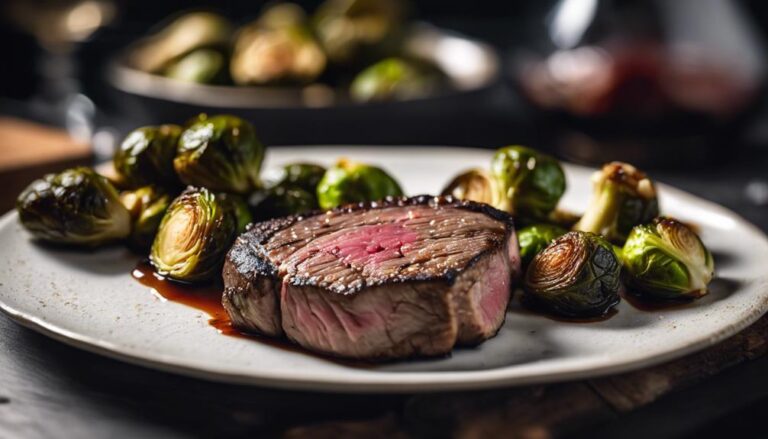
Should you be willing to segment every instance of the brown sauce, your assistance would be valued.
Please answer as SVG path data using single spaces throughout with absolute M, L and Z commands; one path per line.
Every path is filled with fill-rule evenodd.
M 674 309 L 684 308 L 692 304 L 694 300 L 692 299 L 670 300 L 663 300 L 646 297 L 627 291 L 623 291 L 620 296 L 634 308 L 640 311 L 649 312 L 655 312 Z
M 208 323 L 222 335 L 245 338 L 277 348 L 288 351 L 312 355 L 347 366 L 362 367 L 372 367 L 374 363 L 363 361 L 347 360 L 310 352 L 284 339 L 267 337 L 255 334 L 241 332 L 231 325 L 231 321 L 221 302 L 223 287 L 220 283 L 213 283 L 206 285 L 193 285 L 174 282 L 155 272 L 151 265 L 146 262 L 140 262 L 132 272 L 132 277 L 144 286 L 148 287 L 157 295 L 165 300 L 183 304 L 207 313 L 210 317 Z

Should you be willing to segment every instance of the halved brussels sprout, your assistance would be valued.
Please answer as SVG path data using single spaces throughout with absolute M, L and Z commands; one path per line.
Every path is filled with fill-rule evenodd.
M 559 162 L 553 157 L 523 146 L 509 146 L 498 149 L 493 157 L 491 165 L 491 177 L 497 180 L 501 193 L 501 198 L 497 208 L 512 213 L 525 222 L 546 220 L 548 216 L 556 207 L 566 188 L 566 182 L 563 170 Z
M 141 70 L 154 73 L 162 72 L 174 60 L 196 49 L 225 46 L 228 42 L 231 32 L 231 25 L 227 20 L 219 15 L 208 12 L 192 12 L 180 16 L 156 34 L 149 37 L 132 53 L 129 59 L 130 64 Z
M 204 48 L 195 50 L 175 61 L 166 68 L 163 75 L 170 78 L 188 82 L 204 84 L 212 84 L 224 82 L 227 77 L 227 68 L 225 56 L 218 50 Z
M 225 255 L 238 233 L 240 227 L 248 222 L 250 218 L 241 218 L 237 215 L 247 215 L 247 209 L 243 210 L 234 199 L 215 194 L 207 189 L 190 187 L 174 200 L 163 218 L 151 249 L 150 261 L 158 273 L 176 281 L 187 282 L 197 282 L 210 280 L 220 273 Z
M 289 3 L 283 3 L 272 6 L 257 20 L 240 31 L 235 42 L 230 68 L 232 78 L 238 84 L 254 84 L 307 83 L 313 81 L 324 71 L 326 64 L 326 56 L 319 44 L 314 38 L 308 26 L 305 14 L 299 6 Z
M 442 190 L 441 195 L 449 195 L 462 200 L 469 200 L 487 204 L 499 208 L 500 190 L 496 181 L 487 172 L 479 168 L 466 171 L 456 177 Z
M 317 195 L 319 204 L 322 209 L 330 209 L 340 205 L 359 202 L 380 200 L 388 196 L 402 196 L 403 192 L 396 180 L 380 168 L 343 159 L 338 161 L 336 165 L 327 170 L 317 187 Z
M 593 176 L 593 196 L 583 216 L 574 226 L 574 230 L 596 233 L 602 235 L 611 242 L 622 244 L 634 226 L 646 223 L 659 215 L 658 201 L 654 184 L 645 174 L 629 164 L 618 162 L 613 162 L 603 166 L 602 170 L 597 172 Z
M 524 227 L 517 231 L 518 242 L 520 249 L 520 255 L 523 266 L 527 266 L 532 261 L 534 257 L 551 243 L 555 239 L 568 232 L 564 229 L 555 225 L 545 224 L 535 224 Z
M 129 240 L 130 246 L 137 250 L 144 250 L 149 249 L 154 239 L 160 224 L 172 200 L 171 196 L 154 186 L 146 186 L 135 190 L 123 192 L 120 196 L 121 201 L 131 214 L 132 220 L 132 228 Z
M 182 131 L 180 126 L 167 124 L 158 126 L 148 126 L 136 129 L 127 136 L 113 157 L 114 168 L 122 182 L 132 188 L 138 188 L 146 185 L 157 184 L 169 189 L 180 187 L 180 183 L 174 169 L 173 162 L 176 153 L 178 140 Z
M 656 218 L 649 224 L 636 226 L 632 230 L 623 248 L 622 255 L 627 286 L 634 292 L 654 298 L 668 299 L 697 298 L 706 294 L 708 285 L 714 274 L 714 263 L 712 255 L 695 233 L 683 223 L 670 218 Z
M 371 52 L 387 52 L 387 47 L 396 45 L 405 15 L 403 2 L 398 0 L 327 0 L 318 7 L 313 20 L 315 30 L 329 58 L 335 63 L 344 64 L 352 62 L 361 58 L 370 58 L 374 55 Z
M 558 238 L 534 257 L 527 269 L 524 283 L 525 301 L 552 313 L 569 317 L 591 317 L 605 314 L 610 308 L 619 302 L 620 270 L 621 265 L 610 244 L 603 238 L 595 234 L 580 232 L 570 232 Z
M 350 96 L 354 101 L 361 102 L 404 100 L 426 97 L 433 94 L 441 87 L 443 78 L 435 67 L 430 68 L 422 63 L 418 63 L 399 58 L 389 58 L 378 62 L 366 68 L 355 77 L 350 87 Z
M 16 207 L 22 225 L 36 238 L 54 243 L 89 246 L 95 246 L 126 238 L 131 230 L 131 221 L 129 212 L 121 203 L 117 191 L 107 179 L 88 167 L 78 167 L 66 170 L 58 174 L 49 174 L 31 183 L 17 198 Z
M 265 149 L 256 136 L 253 126 L 239 117 L 227 115 L 218 115 L 201 119 L 193 123 L 183 131 L 179 140 L 176 157 L 173 161 L 174 168 L 182 182 L 189 185 L 206 187 L 211 190 L 245 194 L 260 186 L 259 175 Z

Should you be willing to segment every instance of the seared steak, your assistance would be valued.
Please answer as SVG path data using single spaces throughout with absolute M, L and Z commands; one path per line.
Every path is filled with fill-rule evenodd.
M 324 213 L 278 219 L 255 224 L 238 239 L 228 254 L 223 271 L 225 289 L 223 304 L 237 329 L 273 336 L 282 335 L 310 350 L 351 358 L 380 359 L 401 358 L 416 355 L 436 355 L 448 353 L 457 344 L 476 344 L 494 335 L 503 322 L 513 280 L 520 272 L 519 251 L 511 217 L 486 205 L 447 198 L 420 196 L 344 207 Z

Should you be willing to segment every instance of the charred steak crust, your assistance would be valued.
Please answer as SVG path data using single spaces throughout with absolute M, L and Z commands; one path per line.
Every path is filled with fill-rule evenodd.
M 364 202 L 342 206 L 328 211 L 314 211 L 300 215 L 296 215 L 250 224 L 245 232 L 240 236 L 226 258 L 237 267 L 242 267 L 245 271 L 237 270 L 246 277 L 265 276 L 278 278 L 278 270 L 267 257 L 263 245 L 276 233 L 304 219 L 319 215 L 347 213 L 359 210 L 373 210 L 393 207 L 424 206 L 436 207 L 449 206 L 484 214 L 505 224 L 507 236 L 514 231 L 514 221 L 511 215 L 486 204 L 457 199 L 449 195 L 445 196 L 420 195 L 411 197 L 388 197 L 382 201 Z M 470 260 L 466 266 L 459 270 L 449 269 L 439 275 L 429 274 L 390 279 L 386 282 L 444 280 L 452 284 L 459 272 L 471 267 L 494 248 L 488 248 Z M 317 282 L 311 278 L 292 278 L 289 283 L 299 286 L 317 286 Z M 368 286 L 373 286 L 378 283 L 370 283 L 349 289 L 340 294 L 352 294 Z M 236 249 L 243 245 L 250 247 L 250 252 L 245 253 Z M 504 240 L 498 240 L 493 247 L 497 247 L 504 244 Z M 259 260 L 255 264 L 252 258 Z
M 310 350 L 341 357 L 380 360 L 422 355 L 428 356 L 446 354 L 456 345 L 477 344 L 496 334 L 503 323 L 514 279 L 520 275 L 520 261 L 513 220 L 510 215 L 484 204 L 444 197 L 423 195 L 409 198 L 388 198 L 382 201 L 343 206 L 327 212 L 315 212 L 252 224 L 236 241 L 227 256 L 223 271 L 225 289 L 222 301 L 236 329 L 273 336 L 284 336 Z

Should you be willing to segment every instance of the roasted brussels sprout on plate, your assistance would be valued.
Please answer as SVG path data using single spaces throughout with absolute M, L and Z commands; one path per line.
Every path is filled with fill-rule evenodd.
M 316 189 L 326 170 L 322 166 L 309 163 L 291 163 L 283 167 L 278 177 L 267 187 L 254 193 L 249 200 L 255 220 L 261 220 L 295 214 L 305 213 L 319 208 Z
M 312 163 L 291 163 L 283 167 L 277 185 L 282 186 L 298 187 L 306 191 L 315 192 L 316 188 L 326 171 L 325 167 Z
M 558 238 L 534 257 L 527 269 L 524 281 L 524 300 L 531 305 L 554 314 L 576 318 L 593 317 L 603 315 L 613 306 L 619 302 L 620 272 L 621 265 L 609 242 L 595 234 L 580 232 L 570 232 Z
M 646 297 L 661 299 L 687 299 L 701 297 L 707 293 L 707 287 L 714 274 L 714 263 L 712 255 L 699 238 L 688 226 L 676 220 L 667 218 L 656 218 L 650 224 L 640 225 L 633 228 L 623 248 L 622 257 L 625 270 L 625 280 L 629 289 L 633 292 Z
M 273 6 L 263 13 L 261 17 L 253 23 L 240 30 L 235 42 L 230 68 L 231 76 L 235 83 L 243 85 L 254 84 L 308 83 L 314 80 L 324 71 L 326 64 L 326 55 L 310 31 L 304 11 L 298 6 L 290 3 L 281 3 Z
M 121 204 L 118 192 L 107 179 L 89 168 L 79 167 L 66 170 L 57 174 L 50 174 L 31 183 L 17 198 L 16 207 L 22 225 L 36 238 L 53 243 L 86 246 L 95 246 L 126 238 L 131 233 L 131 219 L 128 210 Z
M 403 192 L 396 180 L 380 168 L 374 166 L 342 159 L 338 161 L 335 165 L 327 170 L 317 187 L 317 196 L 320 207 L 324 209 L 330 209 L 337 206 L 350 203 L 379 200 L 391 196 L 401 196 Z
M 125 184 L 132 188 L 153 184 L 157 184 L 166 188 L 172 189 L 181 186 L 174 169 L 173 161 L 176 154 L 177 144 L 182 130 L 178 125 L 169 125 L 147 126 L 136 129 L 127 136 L 113 157 L 114 168 L 120 180 Z
M 549 245 L 553 240 L 565 234 L 567 231 L 559 226 L 547 224 L 533 224 L 520 229 L 517 234 L 520 251 L 521 262 L 524 267 L 528 265 L 536 255 Z
M 400 58 L 387 58 L 372 65 L 360 72 L 354 79 L 350 87 L 350 97 L 357 102 L 366 102 L 404 100 L 422 98 L 434 94 L 441 87 L 443 79 L 438 69 L 424 64 Z
M 485 170 L 477 168 L 469 170 L 457 176 L 450 182 L 446 185 L 441 194 L 444 195 L 450 195 L 458 199 L 467 200 L 488 204 L 495 207 L 499 205 L 500 194 L 500 189 L 497 184 L 497 180 L 491 177 Z
M 631 165 L 619 162 L 613 162 L 603 166 L 602 170 L 597 172 L 593 176 L 593 196 L 583 216 L 574 226 L 574 230 L 596 233 L 615 243 L 623 243 L 634 226 L 646 223 L 659 215 L 657 195 L 654 183 L 642 172 Z
M 491 177 L 495 179 L 500 188 L 501 196 L 497 208 L 514 214 L 524 222 L 533 222 L 545 220 L 556 207 L 566 188 L 565 175 L 560 163 L 554 158 L 530 148 L 522 146 L 508 146 L 499 149 L 494 155 L 491 164 Z
M 225 196 L 218 195 L 204 188 L 194 188 L 190 187 L 174 200 L 163 218 L 151 248 L 150 261 L 158 273 L 176 281 L 191 283 L 210 280 L 220 272 L 225 254 L 241 229 L 250 221 L 247 211 L 235 196 Z
M 131 214 L 132 222 L 131 233 L 129 239 L 130 246 L 137 250 L 145 250 L 150 248 L 160 224 L 172 200 L 172 197 L 160 189 L 154 186 L 146 186 L 138 189 L 124 192 L 120 195 L 121 201 Z
M 177 154 L 173 162 L 174 167 L 182 182 L 189 185 L 206 187 L 210 190 L 246 194 L 260 186 L 259 173 L 264 156 L 265 148 L 257 138 L 253 125 L 238 117 L 229 115 L 218 115 L 213 117 L 202 118 L 188 126 L 182 133 L 178 143 Z

